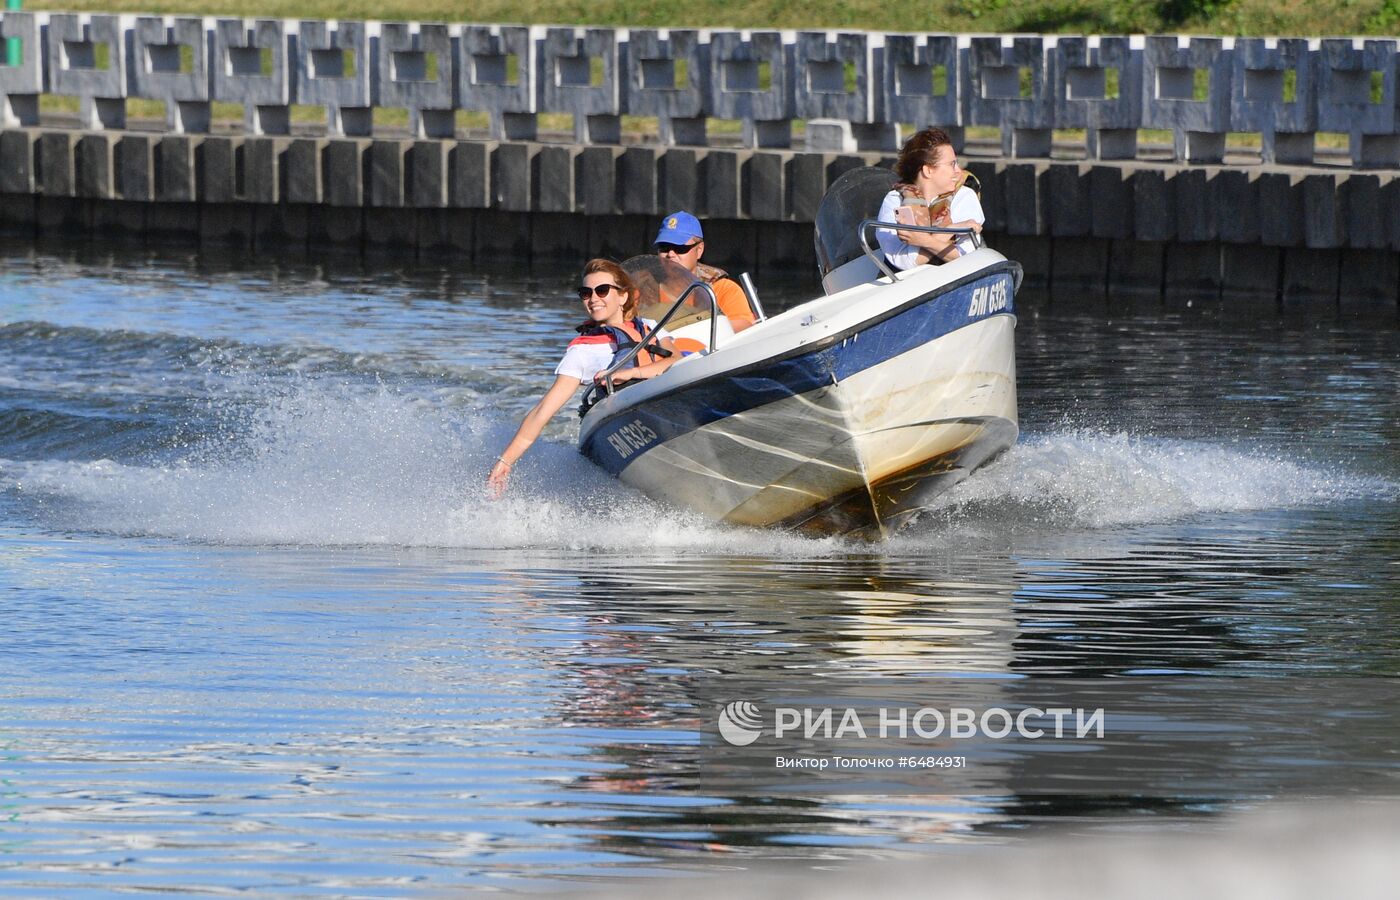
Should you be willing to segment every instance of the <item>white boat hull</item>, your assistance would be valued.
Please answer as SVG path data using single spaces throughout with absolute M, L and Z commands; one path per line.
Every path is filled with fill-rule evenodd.
M 585 419 L 579 446 L 584 453 L 647 495 L 694 509 L 716 520 L 753 526 L 786 525 L 828 532 L 886 536 L 924 508 L 929 500 L 1015 441 L 1017 430 L 1014 347 L 1014 265 L 986 250 L 939 269 L 927 269 L 893 284 L 863 285 L 802 306 L 745 332 L 714 354 L 676 365 L 667 375 L 622 391 L 598 404 Z

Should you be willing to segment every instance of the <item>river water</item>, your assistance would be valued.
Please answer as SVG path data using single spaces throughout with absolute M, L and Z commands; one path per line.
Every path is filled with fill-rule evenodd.
M 0 887 L 31 894 L 201 888 L 373 896 L 490 886 L 534 890 L 789 861 L 800 867 L 945 852 L 949 847 L 1026 840 L 1043 831 L 1202 827 L 1242 807 L 1321 795 L 1373 796 L 1395 785 L 1400 716 L 1391 687 L 1400 668 L 1400 343 L 1394 307 L 1242 307 L 1187 300 L 1020 298 L 1020 443 L 899 538 L 880 546 L 708 525 L 624 489 L 575 454 L 576 419 L 562 413 L 517 470 L 509 498 L 489 503 L 479 488 L 489 464 L 544 386 L 578 312 L 572 270 L 466 272 L 454 265 L 349 259 L 291 262 L 27 245 L 0 249 Z M 1252 724 L 1232 733 L 1228 753 L 1209 741 L 1156 754 L 1150 777 L 1111 763 L 1078 767 L 1071 787 L 1055 779 L 1062 760 L 1113 756 L 1002 753 L 957 788 L 918 771 L 885 781 L 789 780 L 716 737 L 716 711 L 736 699 L 860 692 L 866 702 L 906 695 L 910 684 L 1013 685 L 1055 675 L 1085 684 L 1228 685 L 1235 699 L 1197 687 L 1196 719 L 1222 731 L 1243 702 L 1288 725 L 1251 744 Z M 1289 707 L 1281 699 L 1320 685 L 1346 710 L 1336 717 Z M 797 301 L 811 282 L 759 283 L 770 308 Z M 1340 718 L 1366 724 L 1364 740 L 1329 740 Z

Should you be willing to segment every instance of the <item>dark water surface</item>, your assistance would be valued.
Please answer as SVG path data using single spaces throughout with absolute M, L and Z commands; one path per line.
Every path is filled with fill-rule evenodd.
M 220 262 L 207 257 L 0 247 L 0 888 L 31 894 L 187 888 L 371 895 L 497 886 L 529 890 L 787 859 L 822 865 L 1017 840 L 1045 829 L 1199 828 L 1240 807 L 1319 794 L 1372 794 L 1396 782 L 1400 711 L 1386 688 L 1400 671 L 1400 337 L 1394 308 L 1242 308 L 1200 303 L 1023 301 L 1018 336 L 1022 441 L 908 532 L 880 547 L 714 526 L 657 506 L 602 475 L 573 451 L 574 417 L 562 414 L 518 469 L 510 498 L 490 504 L 478 489 L 487 467 L 545 385 L 577 314 L 572 271 L 466 273 L 426 264 Z M 1124 785 L 1124 772 L 1081 767 L 1077 788 L 1041 793 L 1014 752 L 958 792 L 915 782 L 776 789 L 773 772 L 718 739 L 716 710 L 737 697 L 877 686 L 928 677 L 1012 681 L 1032 676 L 1229 682 L 1254 689 L 1253 702 L 1282 716 L 1297 687 L 1327 679 L 1372 743 L 1329 741 L 1338 717 L 1293 715 L 1287 748 L 1249 738 L 1157 755 L 1171 788 Z M 772 308 L 811 288 L 804 278 L 759 286 Z M 1198 717 L 1208 724 L 1227 717 L 1203 700 Z M 1217 781 L 1192 781 L 1207 755 Z

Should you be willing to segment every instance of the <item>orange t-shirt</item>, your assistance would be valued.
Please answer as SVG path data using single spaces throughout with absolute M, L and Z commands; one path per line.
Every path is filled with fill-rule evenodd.
M 720 312 L 730 320 L 731 325 L 736 331 L 754 324 L 755 319 L 743 289 L 735 282 L 727 278 L 719 278 L 709 284 L 715 293 Z

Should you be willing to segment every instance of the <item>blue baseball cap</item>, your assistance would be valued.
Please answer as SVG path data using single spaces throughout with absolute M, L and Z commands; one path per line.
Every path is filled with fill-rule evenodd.
M 662 222 L 662 226 L 653 243 L 687 244 L 693 237 L 703 240 L 703 234 L 699 220 L 690 213 L 683 211 L 677 211 L 666 216 Z

